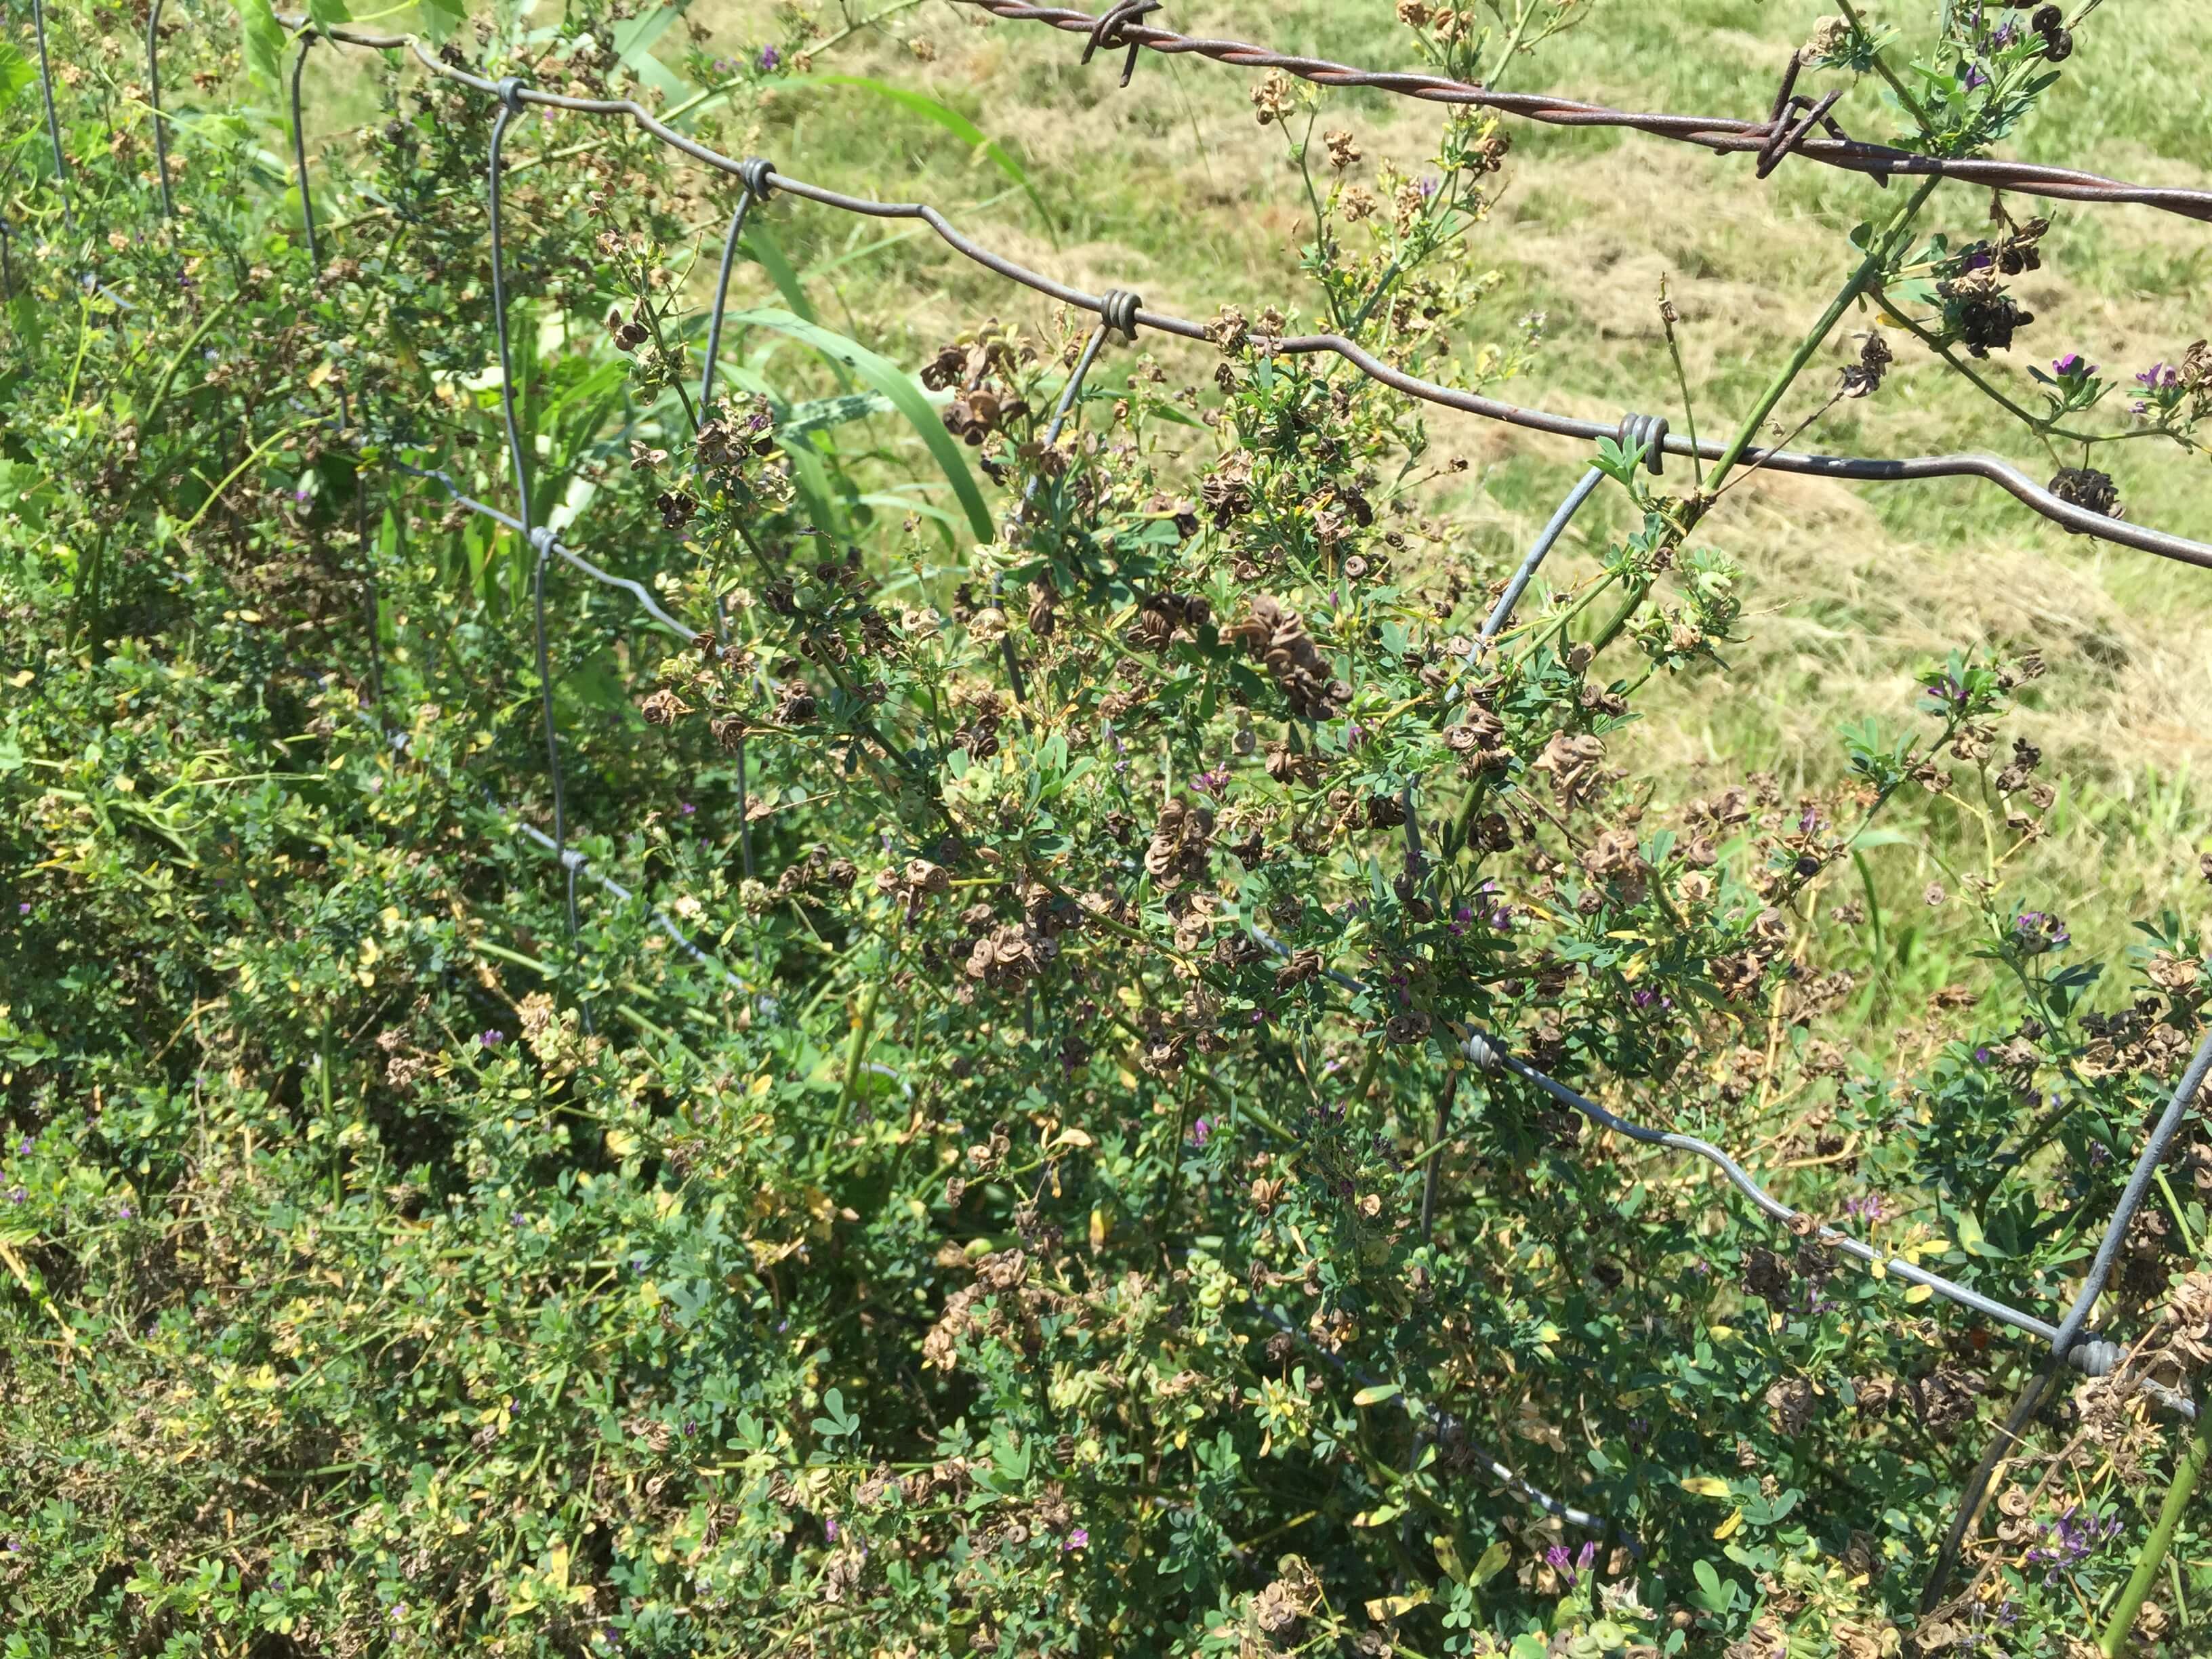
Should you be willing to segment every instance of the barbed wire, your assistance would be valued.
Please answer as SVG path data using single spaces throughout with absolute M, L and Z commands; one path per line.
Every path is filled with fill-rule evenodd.
M 757 159 L 737 162 L 671 129 L 633 100 L 580 99 L 537 91 L 512 76 L 495 82 L 434 57 L 411 36 L 380 36 L 343 26 L 319 30 L 331 40 L 379 50 L 407 50 L 434 73 L 498 99 L 487 172 L 493 299 L 501 373 L 501 404 L 520 511 L 513 516 L 471 497 L 443 472 L 392 460 L 399 469 L 441 483 L 459 505 L 512 529 L 534 550 L 533 605 L 537 654 L 556 820 L 552 836 L 514 818 L 509 822 L 554 854 L 566 872 L 568 918 L 572 945 L 578 932 L 575 881 L 588 863 L 566 844 L 565 810 L 545 624 L 544 581 L 548 561 L 556 556 L 601 583 L 628 591 L 655 623 L 687 641 L 697 636 L 634 580 L 612 575 L 562 544 L 551 528 L 532 524 L 529 477 L 516 410 L 501 234 L 501 146 L 512 118 L 531 106 L 629 118 L 652 135 L 705 164 L 740 178 L 745 187 L 726 240 L 702 392 L 710 394 L 732 257 L 747 211 L 772 189 L 866 216 L 919 219 L 962 254 L 1018 283 L 1101 317 L 1054 416 L 1055 435 L 1109 326 L 1132 331 L 1139 325 L 1196 341 L 1209 337 L 1203 325 L 1144 309 L 1134 295 L 1119 290 L 1095 297 L 1033 272 L 969 240 L 927 204 L 871 202 L 792 179 Z M 2046 1343 L 2053 1359 L 2093 1377 L 2110 1374 L 2122 1357 L 2118 1345 L 2087 1334 L 2087 1322 L 2109 1279 L 2118 1250 L 2180 1125 L 2212 1069 L 2212 1030 L 2208 1032 L 2142 1151 L 2105 1231 L 2090 1272 L 2057 1326 L 1815 1221 L 1809 1229 L 1821 1242 L 1886 1278 L 1897 1279 Z M 1753 450 L 1744 459 L 1775 470 L 1867 481 L 1973 475 L 1992 479 L 2048 519 L 2108 540 L 2212 568 L 2212 547 L 2105 518 L 2061 501 L 1993 456 L 1924 456 L 1899 461 Z M 1419 398 L 1526 428 L 1584 439 L 1613 438 L 1639 447 L 1654 471 L 1664 453 L 1721 459 L 1722 447 L 1671 438 L 1663 421 L 1632 415 L 1613 428 L 1504 404 L 1420 380 L 1384 365 L 1343 337 L 1324 334 L 1268 342 L 1280 356 L 1333 352 L 1376 380 Z M 1459 1054 L 1486 1078 L 1510 1073 L 1604 1127 L 1637 1142 L 1692 1154 L 1713 1164 L 1766 1216 L 1788 1226 L 1810 1219 L 1767 1191 L 1730 1155 L 1704 1139 L 1638 1125 L 1520 1060 L 1487 1035 L 1467 1030 L 1457 1036 Z M 1596 483 L 1595 469 L 1563 502 L 1484 629 L 1484 638 L 1495 637 L 1537 565 Z M 1121 40 L 1166 51 L 1195 51 L 1231 62 L 1253 61 L 1237 54 L 1261 52 L 1236 43 L 1199 41 L 1122 21 Z M 1355 82 L 1442 101 L 1492 102 L 1480 89 L 1421 77 L 1382 76 Z M 1555 103 L 1518 112 L 1571 125 L 1624 125 L 1653 131 L 1646 119 L 1679 122 L 1690 118 L 1646 118 Z M 994 0 L 963 0 L 997 13 L 1109 33 L 1098 18 Z M 1588 1526 L 1600 1519 L 1569 1510 L 1493 1462 L 1492 1470 L 1551 1511 Z M 2071 175 L 2102 192 L 2085 199 L 2147 200 L 2191 192 L 2146 192 L 2086 175 Z M 1268 65 L 1320 80 L 1344 67 L 1267 53 Z M 299 68 L 295 69 L 293 94 L 303 203 L 312 258 L 313 232 L 297 103 Z M 653 914 L 680 945 L 744 988 L 744 981 L 696 949 L 657 908 Z M 2141 1385 L 2172 1411 L 2193 1416 L 2191 1402 L 2147 1378 Z M 1326 977 L 1358 994 L 1370 988 L 1354 977 L 1330 968 Z M 47 110 L 58 168 L 64 164 L 48 79 Z M 1751 147 L 1680 132 L 1662 131 L 1719 149 Z M 635 895 L 596 872 L 593 879 L 626 902 Z M 154 27 L 149 23 L 149 68 L 158 81 Z M 1285 948 L 1254 927 L 1255 939 L 1279 955 Z M 286 27 L 306 32 L 303 19 L 279 17 Z M 2021 1407 L 2032 1413 L 2037 1389 Z M 1418 842 L 1409 842 L 1410 855 L 1418 860 Z M 2152 204 L 2185 210 L 2161 198 Z
M 1972 453 L 1892 459 L 1801 453 L 1752 447 L 1737 457 L 1743 466 L 1849 482 L 1894 483 L 1972 477 L 1995 483 L 2034 512 L 2070 531 L 2212 570 L 2212 544 L 2130 523 L 2064 500 L 1996 456 Z M 1423 379 L 1390 366 L 1340 334 L 1268 337 L 1263 348 L 1279 356 L 1334 354 L 1373 380 L 1422 401 L 1521 428 L 1588 441 L 1620 437 L 1619 427 L 1518 405 Z M 919 220 L 963 256 L 1007 279 L 1066 305 L 1103 316 L 1109 301 L 1021 265 L 963 234 L 937 209 L 922 203 L 889 203 L 854 197 L 768 168 L 757 177 L 775 191 L 866 217 Z M 743 180 L 750 161 L 734 160 L 668 126 L 634 100 L 578 98 L 533 88 L 514 82 L 519 103 L 580 113 L 621 117 L 701 163 Z M 320 30 L 332 40 L 373 49 L 409 52 L 433 74 L 495 97 L 507 82 L 489 80 L 432 54 L 412 35 L 377 34 L 343 25 Z M 1128 319 L 1133 325 L 1194 342 L 1212 341 L 1206 325 L 1139 307 Z M 1717 441 L 1695 441 L 1668 434 L 1661 443 L 1665 453 L 1719 462 L 1729 447 Z M 305 19 L 279 14 L 286 27 L 302 28 Z
M 1037 21 L 1110 47 L 1123 45 L 1169 55 L 1194 54 L 1232 66 L 1275 70 L 1320 85 L 1376 89 L 1429 102 L 1491 109 L 1550 125 L 1625 128 L 1723 154 L 1758 154 L 1765 178 L 1783 154 L 1794 153 L 1824 165 L 1871 176 L 1885 185 L 1894 176 L 1930 176 L 2051 199 L 2147 205 L 2201 222 L 2212 222 L 2212 191 L 2129 183 L 2071 168 L 1991 158 L 1943 157 L 1850 139 L 1827 116 L 1834 98 L 1827 97 L 1786 127 L 1789 81 L 1767 121 L 1625 110 L 1540 94 L 1513 94 L 1429 73 L 1372 70 L 1242 41 L 1194 37 L 1130 20 L 1010 0 L 954 0 L 1006 20 Z M 1809 136 L 1815 123 L 1829 126 L 1828 138 Z

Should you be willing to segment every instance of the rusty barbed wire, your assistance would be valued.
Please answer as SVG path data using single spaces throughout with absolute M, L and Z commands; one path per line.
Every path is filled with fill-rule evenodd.
M 1065 33 L 1093 37 L 1109 21 L 1115 21 L 1109 43 L 1171 55 L 1195 54 L 1231 66 L 1275 70 L 1322 86 L 1373 88 L 1434 103 L 1486 108 L 1554 126 L 1624 128 L 1722 153 L 1760 155 L 1764 178 L 1784 153 L 1886 182 L 1897 176 L 1929 176 L 2051 199 L 2145 205 L 2202 222 L 2212 222 L 2212 191 L 2138 185 L 2071 168 L 1989 158 L 1948 158 L 1850 139 L 1834 127 L 1826 139 L 1810 137 L 1811 126 L 1827 118 L 1834 100 L 1826 98 L 1816 113 L 1786 132 L 1778 130 L 1787 112 L 1781 107 L 1766 121 L 1625 110 L 1540 94 L 1512 94 L 1419 71 L 1378 71 L 1236 40 L 1194 37 L 1136 21 L 1013 0 L 954 0 L 1006 20 L 1042 22 Z
M 2064 500 L 1999 457 L 1974 453 L 1891 459 L 1801 453 L 1751 447 L 1736 458 L 1744 466 L 1847 482 L 1890 483 L 1973 477 L 1993 482 L 2034 512 L 2070 531 L 2212 570 L 2212 544 L 2130 523 Z M 1523 428 L 1589 441 L 1618 435 L 1613 426 L 1511 404 L 1429 380 L 1395 368 L 1340 334 L 1320 334 L 1271 339 L 1269 347 L 1277 356 L 1335 355 L 1377 382 L 1419 400 Z M 761 180 L 778 191 L 862 216 L 919 220 L 961 255 L 1002 276 L 1061 303 L 1103 316 L 1110 301 L 1030 270 L 964 235 L 936 209 L 926 204 L 880 202 L 828 189 L 769 168 Z M 517 82 L 520 103 L 568 112 L 626 118 L 651 136 L 707 166 L 742 179 L 750 162 L 735 160 L 667 125 L 633 99 L 582 99 L 520 86 Z M 344 25 L 323 28 L 327 39 L 372 49 L 409 52 L 434 75 L 498 96 L 502 85 L 440 58 L 413 35 L 376 34 Z M 1206 325 L 1171 314 L 1139 307 L 1128 319 L 1132 324 L 1194 342 L 1211 342 Z M 1726 455 L 1726 445 L 1668 435 L 1662 445 L 1666 453 L 1717 461 Z M 279 14 L 286 27 L 304 27 L 305 19 Z

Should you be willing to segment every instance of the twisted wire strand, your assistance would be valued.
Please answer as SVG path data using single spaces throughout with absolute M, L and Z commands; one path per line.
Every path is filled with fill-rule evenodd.
M 1693 145 L 1717 154 L 1772 155 L 1761 177 L 1786 153 L 1886 182 L 1894 176 L 1926 175 L 2052 199 L 2146 205 L 2201 222 L 2212 222 L 2212 191 L 2136 185 L 2077 169 L 1990 158 L 1943 158 L 1839 137 L 1810 138 L 1810 126 L 1826 118 L 1835 97 L 1824 99 L 1814 116 L 1784 131 L 1782 108 L 1765 121 L 1620 109 L 1546 94 L 1507 93 L 1430 73 L 1371 70 L 1241 41 L 1194 37 L 1131 21 L 1119 23 L 1115 42 L 1170 55 L 1193 54 L 1236 67 L 1278 70 L 1319 85 L 1373 88 L 1428 102 L 1491 109 L 1547 125 L 1573 127 L 1620 127 Z M 1038 21 L 1066 33 L 1091 35 L 1107 20 L 1079 11 L 1012 0 L 957 0 L 1006 20 Z
M 1901 458 L 1859 457 L 1748 447 L 1736 459 L 1746 470 L 1763 469 L 1850 483 L 1893 483 L 1974 477 L 1996 483 L 2024 505 L 2066 530 L 2212 570 L 2212 544 L 2113 518 L 2061 498 L 1998 456 L 1972 453 Z M 1588 441 L 1616 437 L 1618 427 L 1511 404 L 1427 380 L 1390 366 L 1340 334 L 1286 337 L 1267 343 L 1277 356 L 1334 354 L 1379 383 L 1430 404 L 1528 429 Z M 971 240 L 927 204 L 883 202 L 851 196 L 771 171 L 763 179 L 779 191 L 866 217 L 919 221 L 961 255 L 1001 276 L 1070 307 L 1103 315 L 1107 300 L 1037 273 Z M 632 100 L 577 98 L 519 87 L 520 103 L 581 113 L 623 117 L 692 160 L 740 178 L 746 166 L 670 127 Z M 409 51 L 433 74 L 485 93 L 498 94 L 501 85 L 436 58 L 414 36 L 380 34 L 339 25 L 325 29 L 325 38 L 371 49 Z M 1205 325 L 1186 319 L 1139 307 L 1130 322 L 1194 343 L 1208 340 Z M 1668 454 L 1719 461 L 1727 447 L 1713 440 L 1697 442 L 1668 433 L 1657 447 Z

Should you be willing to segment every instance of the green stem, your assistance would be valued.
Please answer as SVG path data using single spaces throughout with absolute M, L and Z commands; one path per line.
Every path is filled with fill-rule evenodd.
M 856 1091 L 858 1081 L 867 1048 L 884 976 L 881 974 L 868 985 L 854 1022 L 843 1085 L 830 1130 L 830 1139 L 833 1144 L 842 1133 L 849 1108 Z
M 1724 479 L 1741 459 L 1765 421 L 1851 304 L 1881 274 L 1896 238 L 1907 228 L 1939 180 L 1933 177 L 1924 181 L 1881 234 L 1871 240 L 1869 252 L 1769 385 L 1729 445 L 1707 482 L 1707 495 L 1717 495 Z
M 1873 45 L 1873 35 L 1858 15 L 1850 0 L 1838 0 L 1841 9 L 1856 33 L 1868 42 L 1869 57 L 1876 70 L 1888 85 L 1925 136 L 1934 137 L 1934 129 L 1926 114 Z
M 2106 1659 L 2118 1659 L 2127 1646 L 2130 1632 L 2169 1551 L 2212 1449 L 2212 1402 L 2199 1399 L 2197 1414 L 2188 1446 L 2173 1474 L 2157 1522 L 2144 1541 L 2133 1570 L 2106 1628 L 2100 1644 Z
M 208 314 L 170 359 L 155 386 L 140 423 L 143 434 L 149 434 L 153 431 L 173 380 L 182 362 L 194 349 L 213 325 L 226 314 L 236 302 L 238 295 L 233 295 L 209 310 Z

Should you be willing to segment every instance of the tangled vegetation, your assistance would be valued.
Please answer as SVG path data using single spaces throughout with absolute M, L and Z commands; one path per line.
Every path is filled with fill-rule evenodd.
M 703 299 L 737 183 L 588 115 L 533 112 L 507 134 L 503 251 L 514 405 L 536 522 L 697 627 L 684 639 L 453 497 L 514 506 L 483 198 L 495 99 L 339 43 L 358 125 L 318 148 L 316 263 L 289 156 L 289 37 L 267 11 L 172 0 L 159 24 L 173 219 L 161 213 L 137 5 L 90 0 L 46 16 L 68 177 L 55 176 L 33 58 L 5 57 L 10 265 L 0 464 L 0 1654 L 59 1655 L 1726 1655 L 1729 1658 L 2201 1651 L 2212 1557 L 2185 1497 L 2204 1445 L 2137 1383 L 2191 1395 L 2212 1353 L 2211 1143 L 2194 1120 L 2132 1233 L 2098 1327 L 2130 1350 L 2114 1376 L 2063 1386 L 2004 1463 L 1940 1595 L 1921 1603 L 1977 1460 L 2044 1358 L 2027 1340 L 1764 1219 L 1699 1162 L 1637 1146 L 1466 1054 L 1474 1033 L 1616 1109 L 1729 1147 L 1808 1215 L 2056 1322 L 2212 999 L 2197 847 L 2135 946 L 2090 950 L 2038 890 L 2036 852 L 2084 809 L 2037 743 L 2048 682 L 2035 640 L 1959 640 L 1908 708 L 1848 708 L 1833 770 L 1788 782 L 1749 757 L 1662 777 L 1638 759 L 1653 696 L 1722 674 L 1753 630 L 1727 528 L 1751 447 L 1881 400 L 1895 356 L 1931 350 L 2011 403 L 2079 502 L 2118 506 L 2096 445 L 2146 439 L 2199 468 L 2212 368 L 2201 340 L 2123 383 L 2074 355 L 2008 393 L 1989 362 L 2035 320 L 2008 293 L 2048 228 L 1921 185 L 1875 188 L 1834 304 L 1753 410 L 1704 413 L 1729 459 L 1655 474 L 1633 442 L 1595 455 L 1626 525 L 1589 576 L 1534 587 L 1492 641 L 1477 639 L 1510 569 L 1463 535 L 1470 471 L 1407 399 L 1333 358 L 1277 353 L 1293 313 L 1221 307 L 1205 347 L 1113 339 L 1049 436 L 1093 318 L 1006 306 L 904 367 L 821 318 L 758 205 L 706 404 Z M 1442 111 L 1419 165 L 1376 161 L 1312 88 L 1270 74 L 1250 94 L 1302 201 L 1305 313 L 1396 366 L 1477 389 L 1529 374 L 1559 343 L 1499 306 L 1484 239 L 1515 165 L 1505 125 Z M 445 61 L 585 96 L 647 96 L 703 143 L 809 173 L 793 117 L 846 36 L 795 10 L 744 46 L 594 0 L 471 18 L 441 0 L 415 9 Z M 1888 87 L 1900 143 L 1951 155 L 1986 150 L 2095 53 L 2099 18 L 1945 3 L 1897 38 L 1853 15 L 1822 24 L 1808 69 Z M 1401 4 L 1412 46 L 1454 74 L 1520 83 L 1594 3 Z M 1900 988 L 1899 937 L 1919 909 L 1952 917 L 1960 944 L 1931 994 Z M 517 826 L 553 823 L 543 710 L 558 725 L 570 877 Z M 1936 847 L 1946 881 L 1901 892 L 1882 849 Z M 533 581 L 547 583 L 550 692 L 532 657 Z

